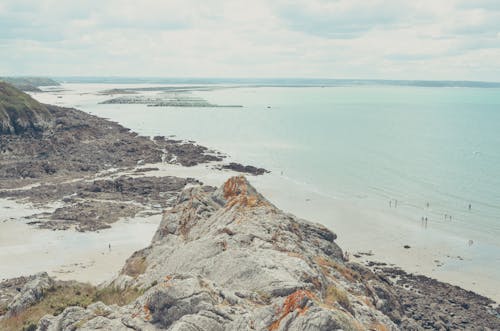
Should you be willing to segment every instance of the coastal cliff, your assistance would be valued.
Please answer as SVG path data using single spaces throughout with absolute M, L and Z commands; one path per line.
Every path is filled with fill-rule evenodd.
M 10 85 L 0 81 L 0 135 L 5 134 L 19 134 L 28 133 L 32 134 L 52 128 L 54 125 L 54 118 L 47 108 L 29 96 Z

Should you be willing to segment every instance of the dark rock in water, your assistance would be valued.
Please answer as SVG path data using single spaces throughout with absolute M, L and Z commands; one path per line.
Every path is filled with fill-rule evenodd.
M 263 168 L 259 168 L 249 165 L 244 166 L 244 165 L 237 163 L 232 162 L 230 163 L 222 166 L 222 169 L 227 169 L 232 170 L 238 172 L 250 174 L 255 175 L 262 175 L 266 173 L 270 173 L 271 172 Z
M 409 249 L 412 248 L 408 245 L 407 245 L 402 246 L 406 249 Z
M 4 82 L 0 82 L 0 135 L 11 134 L 19 135 L 25 133 L 34 134 L 52 128 L 55 122 L 54 117 L 49 111 L 46 106 L 41 104 L 26 94 L 20 91 L 14 87 Z

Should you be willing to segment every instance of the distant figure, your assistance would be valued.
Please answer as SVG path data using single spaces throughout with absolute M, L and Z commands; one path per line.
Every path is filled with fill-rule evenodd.
M 390 209 L 392 206 L 392 200 L 390 200 L 389 203 Z
M 111 250 L 111 244 L 110 243 L 108 244 L 109 250 L 110 252 Z
M 468 208 L 470 212 L 471 209 L 471 204 L 469 202 Z
M 446 213 L 444 216 L 445 220 L 447 220 L 448 216 Z
M 473 245 L 473 240 L 468 240 L 468 245 L 469 247 Z
M 427 208 L 429 208 L 429 202 L 427 202 L 426 205 Z
M 281 171 L 281 175 L 283 175 L 283 171 Z

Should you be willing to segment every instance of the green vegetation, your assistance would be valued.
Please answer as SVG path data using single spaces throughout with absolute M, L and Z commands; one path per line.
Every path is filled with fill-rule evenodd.
M 121 306 L 125 305 L 131 302 L 137 298 L 145 292 L 142 290 L 137 288 L 133 288 L 119 289 L 115 287 L 108 287 L 96 291 L 93 302 L 101 301 L 106 304 L 109 305 L 115 304 Z
M 24 311 L 17 315 L 9 318 L 0 320 L 0 330 L 4 331 L 35 330 L 37 322 L 46 314 L 56 315 L 61 313 L 66 307 L 75 306 L 86 307 L 94 302 L 101 301 L 108 305 L 116 304 L 121 306 L 131 302 L 145 292 L 136 288 L 130 288 L 122 290 L 113 287 L 109 287 L 102 289 L 98 289 L 93 285 L 74 282 L 61 282 L 48 291 L 40 302 L 28 308 Z
M 142 274 L 146 271 L 147 267 L 146 257 L 139 254 L 142 252 L 135 252 L 126 262 L 126 263 L 122 270 L 123 274 L 133 277 L 136 277 Z
M 24 132 L 31 129 L 37 131 L 43 129 L 52 120 L 52 116 L 46 107 L 29 96 L 29 95 L 6 83 L 0 82 L 0 134 L 5 133 L 11 134 Z
M 333 285 L 329 285 L 327 288 L 324 302 L 329 305 L 331 305 L 336 302 L 340 304 L 340 306 L 341 306 L 347 310 L 350 311 L 352 310 L 351 304 L 345 291 Z
M 37 88 L 40 86 L 55 86 L 59 85 L 59 83 L 49 78 L 39 77 L 0 77 L 0 81 L 3 81 L 13 85 L 20 89 L 24 91 L 41 91 Z

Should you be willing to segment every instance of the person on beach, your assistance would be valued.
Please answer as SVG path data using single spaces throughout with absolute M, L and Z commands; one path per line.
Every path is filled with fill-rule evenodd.
M 470 212 L 471 209 L 471 204 L 469 202 L 468 208 Z
M 390 209 L 392 206 L 392 200 L 390 200 L 389 203 Z

